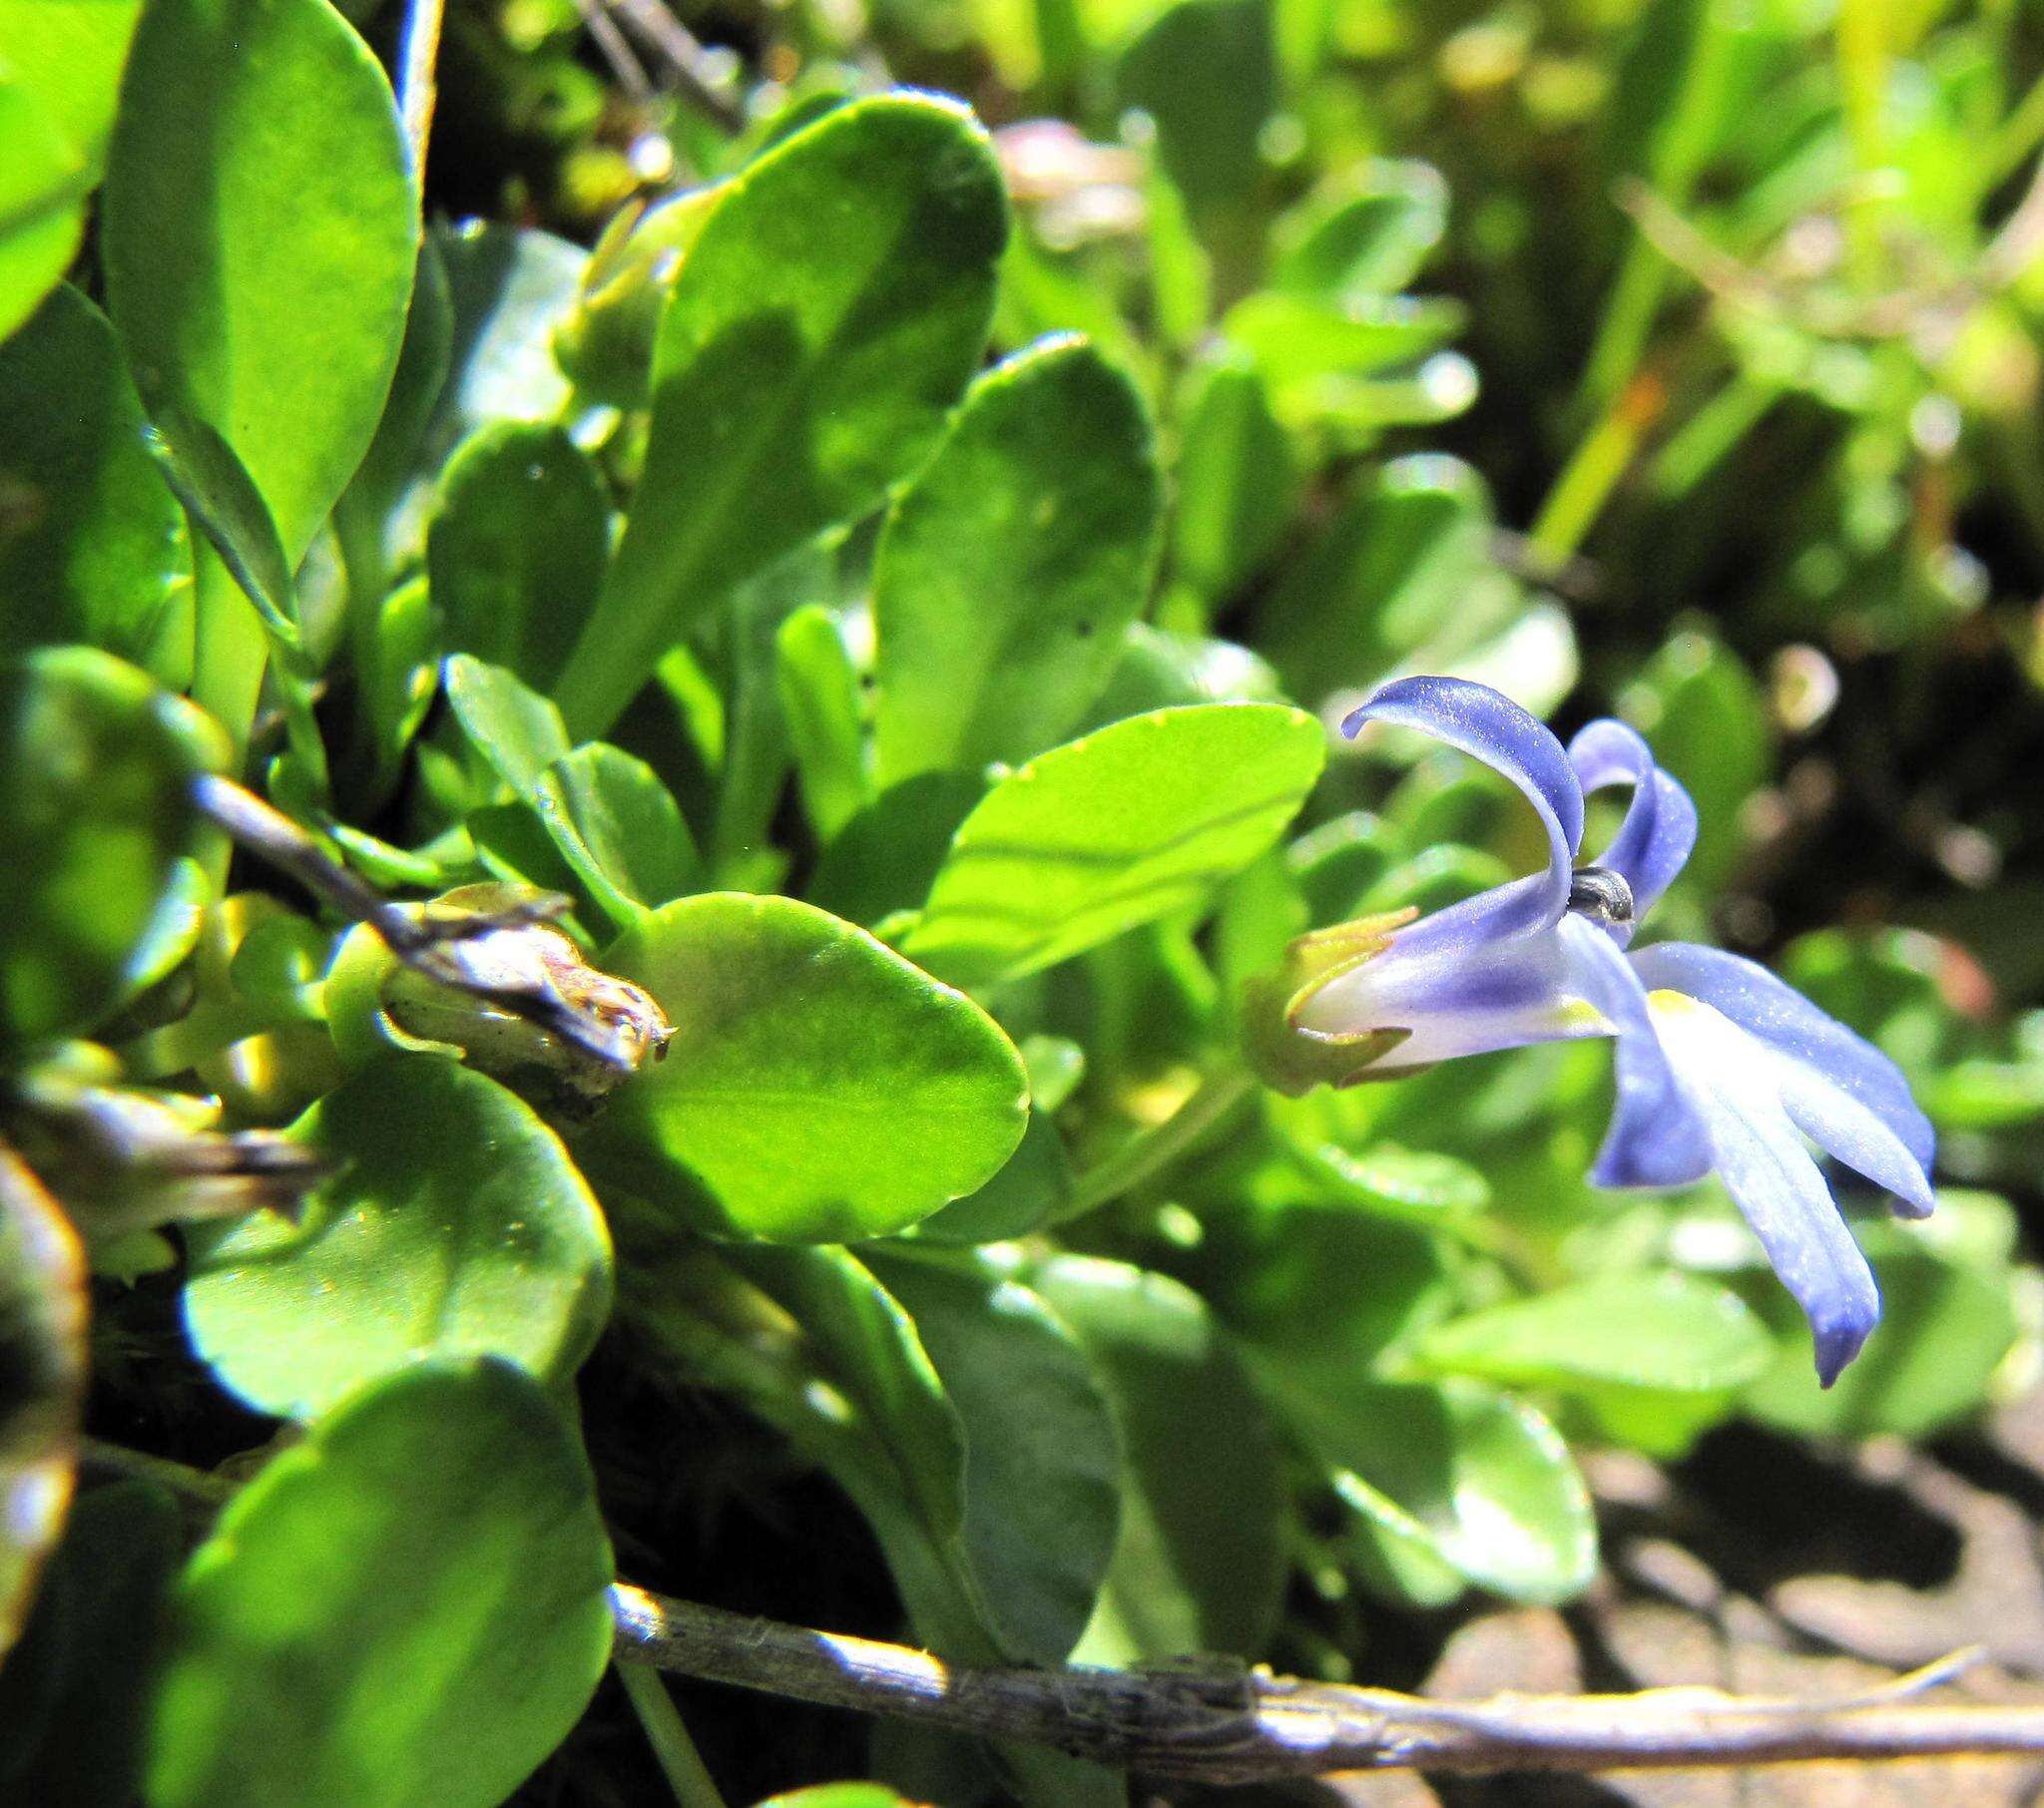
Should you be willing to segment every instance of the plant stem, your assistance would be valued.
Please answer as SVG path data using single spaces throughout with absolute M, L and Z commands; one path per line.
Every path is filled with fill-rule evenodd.
M 1316 1776 L 1351 1770 L 1420 1769 L 1468 1774 L 1750 1765 L 1826 1759 L 1883 1760 L 1959 1754 L 2044 1755 L 2044 1707 L 1972 1701 L 1924 1704 L 1916 1698 L 1951 1682 L 1981 1654 L 1965 1650 L 1857 1694 L 1827 1697 L 1742 1697 L 1708 1687 L 1660 1688 L 1637 1694 L 1509 1695 L 1450 1701 L 1284 1676 L 1248 1665 L 1125 1671 L 1085 1666 L 1012 1668 L 952 1666 L 922 1650 L 769 1621 L 617 1583 L 609 1589 L 618 1670 L 683 1808 L 724 1808 L 659 1677 L 663 1671 L 977 1736 L 1037 1743 L 1156 1777 L 1219 1784 Z M 239 1485 L 177 1463 L 87 1439 L 84 1461 L 163 1483 L 207 1520 L 237 1493 Z
M 1114 1200 L 1173 1165 L 1253 1093 L 1256 1083 L 1245 1070 L 1231 1069 L 1208 1078 L 1168 1121 L 1134 1137 L 1077 1179 L 1072 1197 L 1049 1221 L 1054 1224 L 1069 1221 Z
M 271 1000 L 235 999 L 204 1007 L 120 1045 L 115 1052 L 125 1074 L 133 1080 L 158 1080 L 185 1073 L 202 1060 L 247 1039 L 298 1025 L 321 1022 L 322 988 L 312 984 Z
M 192 698 L 215 717 L 231 739 L 237 770 L 245 757 L 269 652 L 268 637 L 256 609 L 215 549 L 201 534 L 194 534 L 196 638 Z
M 436 100 L 435 71 L 442 25 L 444 0 L 409 0 L 402 46 L 399 97 L 403 130 L 410 148 L 415 180 L 423 187 L 428 139 Z
M 2044 1707 L 1981 1702 L 1921 1703 L 1914 1698 L 1949 1682 L 1980 1654 L 1964 1651 L 1861 1693 L 1826 1698 L 1741 1697 L 1708 1687 L 1656 1689 L 1637 1694 L 1505 1695 L 1473 1700 L 1443 1700 L 1277 1675 L 1244 1664 L 1214 1669 L 961 1668 L 914 1649 L 762 1620 L 621 1585 L 611 1591 L 620 1654 L 681 1674 L 984 1737 L 1037 1743 L 1151 1776 L 1222 1785 L 1362 1770 L 1411 1769 L 1472 1774 L 1521 1771 L 1572 1772 L 1986 1753 L 2033 1756 L 2044 1751 Z
M 621 1657 L 614 1666 L 677 1802 L 683 1808 L 726 1808 L 723 1799 L 701 1758 L 660 1671 L 641 1662 L 626 1661 Z

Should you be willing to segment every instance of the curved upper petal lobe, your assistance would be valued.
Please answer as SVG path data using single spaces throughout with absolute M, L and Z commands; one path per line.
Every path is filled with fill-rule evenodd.
M 1642 918 L 1683 869 L 1694 847 L 1698 831 L 1697 811 L 1685 788 L 1657 765 L 1645 740 L 1629 726 L 1611 717 L 1588 723 L 1571 741 L 1567 753 L 1585 793 L 1620 784 L 1633 786 L 1633 795 L 1619 830 L 1595 863 L 1623 875 L 1633 892 L 1635 920 Z M 1610 933 L 1622 944 L 1632 935 L 1631 925 L 1610 925 Z
M 1380 721 L 1416 730 L 1480 759 L 1507 778 L 1532 802 L 1543 823 L 1549 843 L 1549 863 L 1541 885 L 1507 888 L 1485 895 L 1481 931 L 1484 936 L 1509 935 L 1554 923 L 1567 907 L 1571 866 L 1583 832 L 1583 795 L 1575 772 L 1556 737 L 1532 715 L 1493 688 L 1465 680 L 1434 677 L 1417 677 L 1391 681 L 1342 721 L 1342 731 L 1352 737 L 1366 721 Z M 1408 943 L 1430 939 L 1426 921 L 1405 933 Z M 1460 933 L 1467 934 L 1472 925 L 1465 917 Z

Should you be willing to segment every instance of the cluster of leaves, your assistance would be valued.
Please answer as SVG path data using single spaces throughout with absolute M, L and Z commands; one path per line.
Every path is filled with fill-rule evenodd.
M 1915 78 L 1886 43 L 1812 75 L 1807 22 L 1657 4 L 1613 78 L 1635 101 L 1601 172 L 1639 175 L 1657 206 L 1589 357 L 1593 423 L 1526 544 L 1502 532 L 1472 465 L 1422 444 L 1556 399 L 1512 338 L 1524 171 L 1455 170 L 1495 241 L 1460 303 L 1413 293 L 1449 230 L 1448 187 L 1418 161 L 1487 50 L 1563 107 L 1566 63 L 1502 24 L 1435 44 L 1402 7 L 1185 0 L 1174 6 L 787 8 L 746 23 L 771 69 L 732 133 L 671 117 L 687 184 L 616 214 L 591 250 L 531 226 L 430 220 L 384 68 L 327 0 L 0 1 L 0 1233 L 8 1395 L 0 1428 L 0 1787 L 27 1800 L 212 1808 L 500 1802 L 571 1732 L 610 1656 L 613 1556 L 574 1391 L 593 1350 L 655 1392 L 725 1395 L 834 1484 L 877 1541 L 908 1637 L 961 1661 L 1140 1663 L 1217 1650 L 1344 1674 L 1365 1601 L 1563 1600 L 1595 1573 L 1585 1444 L 1673 1457 L 1734 1413 L 1816 1437 L 1943 1429 L 2026 1370 L 2037 1333 L 2006 1191 L 2034 1185 L 2044 1029 L 1955 1013 L 1979 969 L 1923 931 L 1803 936 L 1784 973 L 1902 1061 L 1944 1133 L 1951 1188 L 1925 1228 L 1864 1227 L 1889 1306 L 1877 1343 L 1834 1391 L 1716 1187 L 1616 1202 L 1583 1181 L 1609 1103 L 1607 1054 L 1558 1046 L 1299 1101 L 1261 1092 L 1242 1060 L 1238 998 L 1308 927 L 1466 896 L 1536 862 L 1524 810 L 1465 762 L 1333 752 L 1322 716 L 1394 670 L 1457 671 L 1552 712 L 1579 681 L 1569 559 L 1629 472 L 1611 535 L 1662 538 L 1778 409 L 1828 409 L 1826 451 L 1788 498 L 1803 585 L 1729 635 L 1649 609 L 1610 636 L 1608 689 L 1699 799 L 1703 845 L 1661 921 L 1694 927 L 1783 840 L 1778 743 L 1822 717 L 1738 647 L 1836 614 L 1842 638 L 1898 646 L 1958 619 L 1940 415 L 1963 345 L 2031 336 L 2014 289 L 1923 287 L 1950 341 L 1836 325 L 1823 280 L 1740 276 L 1884 145 L 1880 83 Z M 621 1064 L 422 974 L 227 844 L 190 801 L 201 774 L 238 776 L 299 823 L 317 855 L 431 907 L 583 1013 L 645 999 L 666 1022 Z M 72 1491 L 89 1388 L 94 1430 L 155 1427 L 153 1456 L 212 1461 L 231 1399 L 280 1428 L 201 1541 L 154 1479 Z M 1120 1802 L 1123 1780 L 1020 1749 L 973 1755 L 896 1741 L 890 1774 L 942 1801 Z M 560 16 L 456 15 L 449 68 L 505 105 L 541 73 L 588 97 Z M 1937 192 L 1985 80 L 1957 37 L 1922 60 L 1911 193 Z M 1888 258 L 1970 260 L 1993 173 L 1952 220 L 1874 216 L 1841 268 L 1880 293 Z M 874 48 L 1015 113 L 1060 105 L 1095 131 L 1140 108 L 1136 143 L 1035 119 L 990 136 L 962 103 L 875 85 L 838 57 Z M 1724 292 L 1674 353 L 1649 341 L 1675 238 Z M 1358 117 L 1356 61 L 1440 67 L 1397 120 Z M 208 1378 L 170 1409 L 136 1347 Z M 1742 181 L 1709 216 L 1677 216 L 1726 163 Z M 1476 409 L 1465 324 L 1506 399 Z M 168 1307 L 191 1355 L 149 1342 Z M 595 157 L 598 103 L 565 138 Z M 587 216 L 558 170 L 545 205 Z

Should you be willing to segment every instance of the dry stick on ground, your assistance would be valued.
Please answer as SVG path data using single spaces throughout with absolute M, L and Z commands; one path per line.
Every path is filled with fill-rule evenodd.
M 1468 1772 L 1730 1766 L 1820 1759 L 1887 1759 L 1963 1754 L 2044 1755 L 2044 1707 L 1927 1703 L 1910 1699 L 1958 1673 L 1969 1654 L 1945 1660 L 1870 1693 L 1831 1700 L 1735 1696 L 1710 1688 L 1657 1689 L 1629 1695 L 1501 1696 L 1464 1703 L 1280 1677 L 1259 1670 L 964 1669 L 907 1648 L 757 1619 L 620 1585 L 612 1590 L 619 1659 L 803 1701 L 927 1724 L 970 1735 L 1036 1743 L 1154 1777 L 1219 1784 L 1391 1768 Z
M 1468 1773 L 1722 1767 L 1813 1760 L 2044 1755 L 2044 1707 L 1977 1703 L 1929 1704 L 1915 1698 L 1957 1676 L 1981 1654 L 1967 1649 L 1865 1692 L 1825 1698 L 1744 1697 L 1701 1686 L 1594 1695 L 1506 1695 L 1460 1702 L 1283 1677 L 1240 1664 L 1119 1670 L 1080 1667 L 975 1669 L 950 1666 L 920 1650 L 756 1618 L 619 1583 L 610 1588 L 617 1660 L 804 1702 L 932 1725 L 964 1735 L 1035 1743 L 1157 1778 L 1223 1785 L 1382 1768 Z M 209 1523 L 242 1486 L 224 1476 L 90 1439 L 81 1452 L 86 1467 L 151 1479 L 182 1498 L 199 1524 Z

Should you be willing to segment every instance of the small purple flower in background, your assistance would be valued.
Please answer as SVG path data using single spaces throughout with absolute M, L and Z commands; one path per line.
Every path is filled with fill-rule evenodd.
M 1760 966 L 1719 950 L 1674 942 L 1627 953 L 1636 924 L 1680 872 L 1697 838 L 1696 809 L 1634 730 L 1610 718 L 1589 723 L 1566 749 L 1545 726 L 1498 691 L 1442 677 L 1390 682 L 1342 723 L 1349 736 L 1373 720 L 1417 730 L 1484 761 L 1513 782 L 1540 812 L 1550 846 L 1547 868 L 1414 921 L 1410 912 L 1304 937 L 1305 955 L 1286 983 L 1284 1025 L 1333 1059 L 1315 1078 L 1383 1079 L 1449 1058 L 1564 1038 L 1616 1037 L 1616 1098 L 1612 1125 L 1589 1177 L 1603 1187 L 1678 1186 L 1718 1173 L 1812 1326 L 1818 1375 L 1827 1387 L 1859 1350 L 1881 1313 L 1877 1286 L 1808 1148 L 1809 1142 L 1889 1191 L 1905 1216 L 1930 1212 L 1933 1132 L 1894 1063 Z M 1594 865 L 1577 868 L 1587 791 L 1630 785 L 1633 797 L 1618 832 Z

